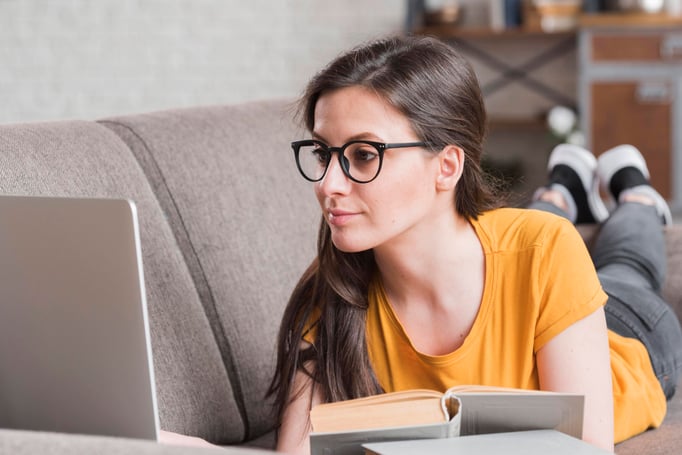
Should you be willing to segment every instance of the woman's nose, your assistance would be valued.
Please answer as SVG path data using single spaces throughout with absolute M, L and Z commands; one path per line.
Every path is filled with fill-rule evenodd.
M 326 172 L 322 180 L 318 183 L 320 191 L 328 195 L 338 193 L 346 193 L 349 189 L 352 183 L 343 171 L 339 161 L 336 157 L 332 155 Z

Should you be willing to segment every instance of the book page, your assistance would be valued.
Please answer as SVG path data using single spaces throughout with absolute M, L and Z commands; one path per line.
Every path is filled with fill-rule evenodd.
M 424 389 L 414 389 L 408 390 L 379 394 L 350 400 L 321 404 L 313 408 L 345 408 L 355 406 L 363 406 L 374 403 L 383 403 L 391 401 L 404 401 L 418 399 L 440 398 L 442 393 L 434 390 Z
M 461 417 L 461 435 L 467 435 L 541 429 L 553 429 L 574 437 L 580 439 L 582 434 L 584 403 L 584 396 L 576 394 L 564 394 L 551 392 L 522 394 L 516 393 L 464 393 L 457 395 L 462 404 Z
M 352 400 L 314 407 L 310 414 L 313 432 L 334 432 L 387 427 L 395 427 L 445 422 L 450 418 L 441 406 L 441 394 L 409 398 L 403 394 L 397 399 L 390 398 L 383 400 Z
M 445 393 L 446 395 L 450 394 L 471 393 L 492 392 L 526 394 L 551 394 L 555 392 L 533 390 L 514 388 L 483 385 L 459 385 L 449 388 Z

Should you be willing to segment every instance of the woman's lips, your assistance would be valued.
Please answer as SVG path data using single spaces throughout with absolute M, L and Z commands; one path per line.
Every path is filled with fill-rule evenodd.
M 341 226 L 348 223 L 353 217 L 357 215 L 357 213 L 343 210 L 334 209 L 328 211 L 328 215 L 327 219 L 329 224 L 335 226 Z

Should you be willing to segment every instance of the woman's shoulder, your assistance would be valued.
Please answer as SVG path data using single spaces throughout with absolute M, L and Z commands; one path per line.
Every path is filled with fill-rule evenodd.
M 519 208 L 500 208 L 483 213 L 473 224 L 483 243 L 489 243 L 492 249 L 498 250 L 511 248 L 518 249 L 541 245 L 550 242 L 558 236 L 568 232 L 572 235 L 578 235 L 576 229 L 569 220 L 551 213 L 538 210 Z

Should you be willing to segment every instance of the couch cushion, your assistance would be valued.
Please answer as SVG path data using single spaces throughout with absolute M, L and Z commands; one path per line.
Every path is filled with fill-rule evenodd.
M 674 225 L 666 229 L 666 243 L 668 259 L 668 274 L 663 291 L 663 295 L 667 302 L 669 302 L 675 311 L 679 319 L 682 321 L 682 226 Z
M 247 422 L 247 441 L 261 436 L 274 426 L 270 405 L 263 397 L 273 372 L 276 337 L 284 307 L 296 282 L 313 257 L 319 213 L 311 187 L 298 174 L 288 142 L 299 137 L 286 102 L 274 101 L 234 106 L 211 107 L 168 111 L 105 120 L 101 122 L 121 136 L 139 158 L 170 221 L 210 320 L 237 397 L 236 402 Z
M 108 129 L 93 122 L 74 121 L 7 126 L 0 126 L 0 192 L 21 195 L 122 197 L 134 200 L 138 207 L 144 268 L 151 326 L 151 333 L 161 425 L 165 429 L 199 435 L 211 439 L 220 433 L 224 437 L 228 425 L 230 439 L 235 441 L 243 438 L 243 425 L 237 409 L 230 405 L 232 392 L 228 378 L 220 360 L 220 353 L 211 332 L 191 277 L 162 210 L 137 161 L 123 142 Z

